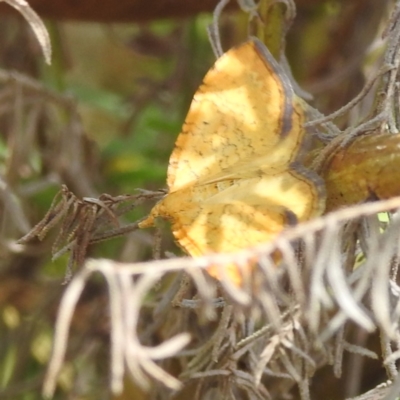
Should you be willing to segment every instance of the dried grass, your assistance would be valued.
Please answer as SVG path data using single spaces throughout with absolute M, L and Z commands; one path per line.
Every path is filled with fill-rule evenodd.
M 72 193 L 87 193 L 91 185 L 82 155 L 82 129 L 74 102 L 47 89 L 19 74 L 0 71 L 0 114 L 11 113 L 17 131 L 24 131 L 24 138 L 33 144 L 39 116 L 55 117 L 50 110 L 55 104 L 64 110 L 67 124 L 54 143 L 54 156 L 62 145 L 63 155 L 72 161 L 66 167 L 55 157 L 45 157 L 54 175 L 45 179 L 76 182 L 72 176 L 80 176 L 80 182 L 70 191 L 64 186 L 44 219 L 20 243 L 28 242 L 35 237 L 42 239 L 56 223 L 62 224 L 53 248 L 55 256 L 70 250 L 70 270 L 74 265 L 79 267 L 66 288 L 60 304 L 55 329 L 54 346 L 43 389 L 44 396 L 52 396 L 57 385 L 57 379 L 67 354 L 71 322 L 79 300 L 88 282 L 100 275 L 108 290 L 108 308 L 110 317 L 110 386 L 113 393 L 121 393 L 127 375 L 153 399 L 180 399 L 189 391 L 192 399 L 278 399 L 289 395 L 296 385 L 301 400 L 310 400 L 310 381 L 323 366 L 331 364 L 333 376 L 341 377 L 344 353 L 352 353 L 366 358 L 381 359 L 389 381 L 385 387 L 379 386 L 356 399 L 395 399 L 400 390 L 396 361 L 400 358 L 400 293 L 398 270 L 400 255 L 400 197 L 345 208 L 322 217 L 287 229 L 273 241 L 235 254 L 219 254 L 195 259 L 179 258 L 138 263 L 124 263 L 103 259 L 85 259 L 88 245 L 137 229 L 137 223 L 119 227 L 119 217 L 145 200 L 158 198 L 162 193 L 143 192 L 135 196 L 100 196 L 80 199 Z M 398 81 L 400 58 L 400 3 L 396 2 L 384 34 L 386 51 L 378 72 L 369 80 L 360 94 L 346 106 L 329 116 L 322 117 L 315 111 L 316 119 L 307 125 L 318 128 L 320 137 L 329 144 L 314 165 L 316 171 L 334 149 L 367 132 L 389 132 L 397 135 L 400 124 L 398 110 L 399 88 Z M 10 146 L 9 166 L 0 180 L 0 197 L 9 213 L 13 228 L 26 234 L 29 224 L 21 205 L 20 196 L 9 183 L 15 180 L 13 167 L 25 163 L 26 148 L 16 140 Z M 244 285 L 240 288 L 233 286 L 227 278 L 217 283 L 204 272 L 208 266 L 233 262 L 245 266 L 255 258 L 259 265 L 250 275 L 243 267 Z M 379 98 L 371 115 L 342 132 L 331 121 L 358 107 L 370 95 Z M 352 343 L 349 333 L 354 326 L 365 332 L 379 332 L 381 346 L 379 354 L 362 343 Z M 27 248 L 4 239 L 1 244 L 7 255 Z M 283 260 L 276 266 L 272 255 L 279 251 Z M 29 123 L 19 128 L 22 114 L 27 115 Z M 360 381 L 359 370 L 353 369 L 353 381 Z M 380 213 L 388 213 L 388 223 L 380 220 Z M 3 237 L 11 234 L 3 226 Z M 222 11 L 217 8 L 216 21 Z

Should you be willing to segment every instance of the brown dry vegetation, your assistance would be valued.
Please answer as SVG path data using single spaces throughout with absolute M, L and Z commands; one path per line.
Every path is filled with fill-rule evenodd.
M 46 20 L 53 51 L 52 66 L 46 66 L 41 52 L 47 41 L 44 31 L 37 31 L 42 47 L 29 26 L 33 15 L 23 9 L 28 22 L 17 15 L 1 14 L 0 38 L 0 399 L 40 400 L 42 388 L 56 399 L 303 399 L 395 399 L 400 390 L 396 364 L 399 357 L 399 288 L 398 284 L 399 198 L 354 206 L 289 229 L 274 242 L 234 255 L 235 262 L 258 258 L 260 266 L 251 281 L 241 291 L 225 282 L 217 283 L 201 272 L 207 265 L 229 261 L 233 256 L 220 255 L 197 260 L 182 258 L 151 261 L 154 240 L 159 254 L 180 255 L 165 226 L 161 235 L 136 230 L 136 221 L 145 216 L 164 186 L 168 157 L 192 96 L 205 71 L 214 63 L 206 31 L 213 14 L 199 14 L 187 5 L 181 13 L 151 13 L 130 25 L 108 25 Z M 344 106 L 361 92 L 362 96 L 333 120 L 316 123 L 319 137 L 326 147 L 338 136 L 347 138 L 368 132 L 399 134 L 398 70 L 400 59 L 399 3 L 394 1 L 351 0 L 347 1 L 296 1 L 297 13 L 286 39 L 286 51 L 293 73 L 301 87 L 313 95 L 312 105 L 326 116 Z M 284 1 L 270 9 L 263 0 L 259 10 L 264 24 L 252 22 L 251 27 L 278 55 L 286 25 Z M 225 50 L 247 38 L 249 14 L 239 10 L 221 14 L 219 26 Z M 66 2 L 52 2 L 57 11 L 47 16 L 103 21 L 98 15 L 110 15 L 109 21 L 123 20 L 102 10 L 76 9 L 76 16 L 64 11 Z M 280 269 L 274 269 L 271 255 L 278 249 L 284 255 Z M 104 241 L 105 236 L 115 236 L 124 227 L 123 237 Z M 16 241 L 28 232 L 32 233 L 24 245 Z

